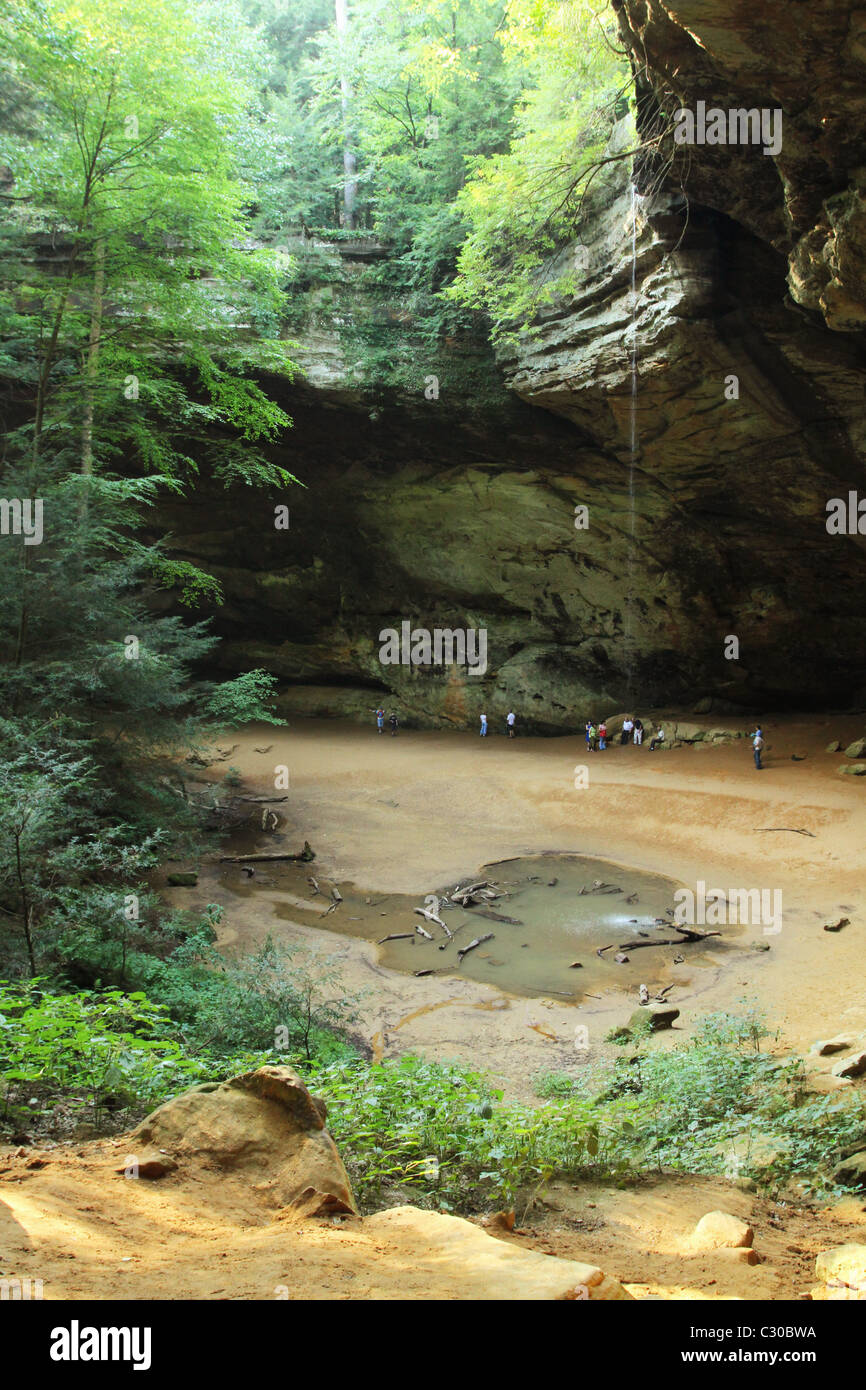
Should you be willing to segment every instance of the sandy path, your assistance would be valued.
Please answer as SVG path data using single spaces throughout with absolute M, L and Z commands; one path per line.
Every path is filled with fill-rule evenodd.
M 795 1049 L 843 1028 L 866 1030 L 866 997 L 862 985 L 866 781 L 837 774 L 844 756 L 823 751 L 832 738 L 847 742 L 863 733 L 858 717 L 766 720 L 767 767 L 755 772 L 748 743 L 687 747 L 654 754 L 629 747 L 587 756 L 581 738 L 481 740 L 470 734 L 402 730 L 396 739 L 345 722 L 299 721 L 287 729 L 256 728 L 230 736 L 236 747 L 218 775 L 231 763 L 261 794 L 273 789 L 274 768 L 285 764 L 291 773 L 283 840 L 294 848 L 306 837 L 317 851 L 316 873 L 363 889 L 422 895 L 493 860 L 548 850 L 583 852 L 669 875 L 685 884 L 782 890 L 782 931 L 765 937 L 760 925 L 744 932 L 744 949 L 713 970 L 682 970 L 672 999 L 681 1010 L 680 1028 L 712 1009 L 734 1007 L 745 997 L 756 998 Z M 439 1058 L 462 1057 L 493 1069 L 523 1092 L 537 1070 L 573 1066 L 602 1047 L 603 1035 L 635 1008 L 640 965 L 611 969 L 610 991 L 579 1008 L 556 1001 L 518 999 L 465 979 L 414 979 L 380 966 L 375 946 L 275 917 L 265 902 L 228 896 L 222 943 L 251 945 L 272 931 L 336 952 L 349 990 L 365 989 L 361 1029 L 378 1055 L 417 1048 Z M 195 901 L 221 900 L 218 872 L 206 867 Z M 590 1054 L 575 1054 L 574 1027 L 579 1022 L 590 1029 Z M 852 924 L 836 935 L 822 931 L 822 922 L 845 914 Z M 784 832 L 759 832 L 759 827 L 806 828 L 815 838 Z M 589 786 L 574 788 L 574 769 L 589 766 Z M 749 950 L 748 941 L 762 939 L 771 945 L 766 954 Z M 179 889 L 175 901 L 190 906 L 190 896 Z M 707 718 L 707 727 L 731 723 Z

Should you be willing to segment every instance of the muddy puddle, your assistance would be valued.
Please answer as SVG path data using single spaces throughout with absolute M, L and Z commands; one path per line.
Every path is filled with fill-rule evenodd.
M 334 883 L 312 864 L 278 863 L 257 864 L 253 878 L 247 878 L 238 864 L 220 865 L 220 881 L 229 913 L 231 896 L 256 904 L 257 932 L 291 940 L 293 922 L 379 943 L 379 960 L 387 967 L 410 974 L 462 975 L 519 995 L 547 995 L 577 1002 L 615 989 L 658 986 L 677 979 L 677 973 L 718 964 L 726 941 L 682 943 L 671 926 L 675 880 L 578 855 L 544 854 L 483 865 L 471 881 L 488 880 L 496 897 L 472 907 L 440 905 L 457 887 L 456 882 L 430 886 L 430 897 L 359 892 L 352 884 Z M 433 897 L 440 899 L 439 916 L 448 930 L 416 914 L 416 907 L 434 907 Z M 461 957 L 457 955 L 479 937 L 489 938 Z M 618 964 L 614 957 L 624 947 L 629 962 Z M 336 887 L 342 899 L 334 908 L 330 888 Z M 738 936 L 737 928 L 726 928 L 724 937 Z

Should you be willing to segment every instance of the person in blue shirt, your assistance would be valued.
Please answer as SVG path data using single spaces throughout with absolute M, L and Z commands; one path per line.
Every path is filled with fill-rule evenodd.
M 384 732 L 385 710 L 381 706 L 375 710 L 377 721 L 378 732 L 381 736 Z
M 752 742 L 755 766 L 757 770 L 763 770 L 761 756 L 764 745 L 764 741 L 761 728 L 759 725 L 752 737 Z

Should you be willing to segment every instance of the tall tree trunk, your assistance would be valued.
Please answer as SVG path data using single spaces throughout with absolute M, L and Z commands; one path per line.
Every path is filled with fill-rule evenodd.
M 105 247 L 101 237 L 94 244 L 94 276 L 88 348 L 85 369 L 84 398 L 84 413 L 82 427 L 81 460 L 81 474 L 89 477 L 93 471 L 93 431 L 96 383 L 103 317 L 105 277 Z
M 353 230 L 356 226 L 357 183 L 356 172 L 357 167 L 351 125 L 351 113 L 352 89 L 346 73 L 345 50 L 349 31 L 348 0 L 335 0 L 336 26 L 339 46 L 341 103 L 343 126 L 343 207 L 342 222 L 344 227 Z
M 21 837 L 19 833 L 15 838 L 16 856 L 16 867 L 22 911 L 23 928 L 32 975 L 34 978 L 37 973 L 34 948 L 33 944 L 31 916 L 32 908 L 27 890 L 26 879 L 23 868 L 21 852 Z

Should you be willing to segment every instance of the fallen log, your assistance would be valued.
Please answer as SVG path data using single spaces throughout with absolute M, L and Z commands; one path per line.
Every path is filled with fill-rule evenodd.
M 511 925 L 525 925 L 521 919 L 517 919 L 489 910 L 479 909 L 473 912 L 473 916 L 480 916 L 490 920 Z
M 305 841 L 303 850 L 299 853 L 279 852 L 255 853 L 249 854 L 221 856 L 219 862 L 226 863 L 261 862 L 282 861 L 297 861 L 308 862 L 315 858 L 315 853 L 311 848 L 309 843 Z
M 245 802 L 263 804 L 276 804 L 284 802 L 288 800 L 287 796 L 276 797 L 254 796 L 243 796 L 236 799 Z
M 384 944 L 390 941 L 402 939 L 414 939 L 414 933 L 398 933 L 396 934 L 390 934 L 378 941 L 377 944 Z
M 418 978 L 432 975 L 436 973 L 433 968 L 428 968 L 412 972 L 414 977 Z
M 330 889 L 331 896 L 335 903 L 341 903 L 343 900 L 342 896 L 339 891 L 334 885 Z
M 475 938 L 465 947 L 458 950 L 457 955 L 461 963 L 464 956 L 485 942 L 494 938 L 494 933 L 489 933 Z
M 414 931 L 429 941 L 433 940 L 432 934 L 431 934 L 423 927 L 417 924 Z
M 721 936 L 720 931 L 714 931 L 703 933 L 699 933 L 691 929 L 682 928 L 683 935 L 677 938 L 670 938 L 629 941 L 625 943 L 621 943 L 617 949 L 621 951 L 632 950 L 647 946 L 680 945 L 687 941 L 698 941 Z

